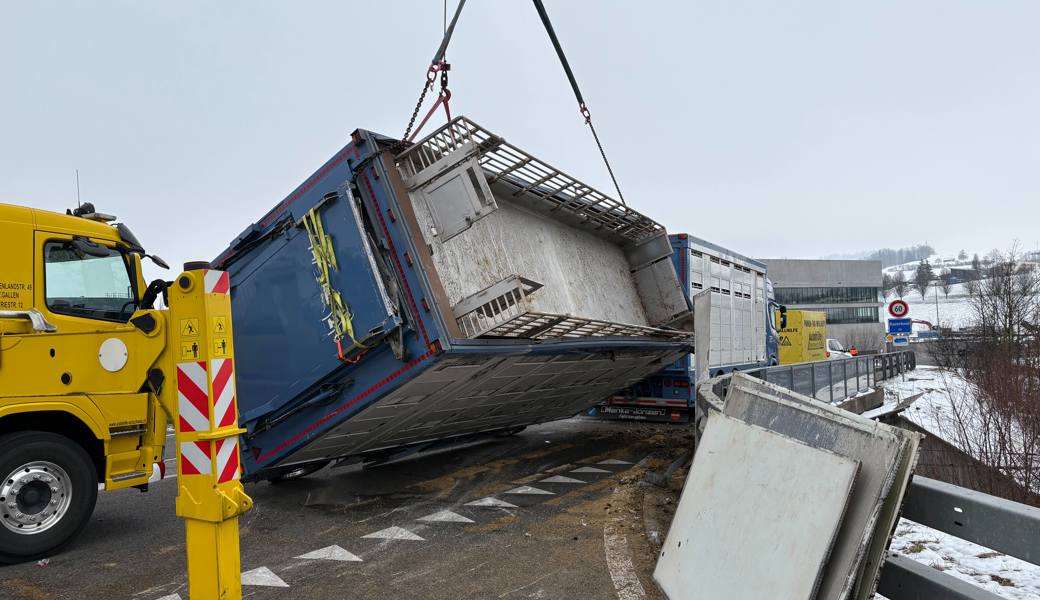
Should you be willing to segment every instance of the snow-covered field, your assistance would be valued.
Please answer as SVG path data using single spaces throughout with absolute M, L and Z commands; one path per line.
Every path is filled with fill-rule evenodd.
M 967 327 L 971 324 L 972 312 L 966 284 L 953 284 L 949 296 L 944 295 L 942 291 L 938 289 L 938 298 L 936 298 L 936 288 L 929 288 L 926 297 L 922 298 L 916 289 L 909 290 L 903 298 L 910 306 L 909 318 L 926 320 L 934 324 L 955 329 L 961 329 Z M 897 298 L 894 292 L 890 291 L 886 301 L 890 301 Z M 915 325 L 915 329 L 927 329 L 927 327 Z
M 891 545 L 892 550 L 958 578 L 978 585 L 997 595 L 1015 600 L 1040 598 L 1040 567 L 990 550 L 978 545 L 907 520 L 901 519 Z M 948 420 L 952 418 L 953 404 L 961 402 L 971 393 L 971 385 L 955 374 L 932 367 L 922 366 L 900 378 L 885 382 L 886 404 L 894 404 L 900 399 L 922 391 L 922 395 L 903 415 L 937 437 L 950 430 Z M 959 446 L 957 439 L 946 439 L 951 443 Z

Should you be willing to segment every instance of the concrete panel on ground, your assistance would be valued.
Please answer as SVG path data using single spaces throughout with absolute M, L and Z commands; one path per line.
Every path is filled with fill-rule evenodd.
M 898 507 L 912 470 L 920 438 L 915 434 L 885 425 L 750 377 L 739 375 L 733 378 L 722 410 L 725 415 L 753 425 L 764 427 L 817 448 L 829 450 L 860 463 L 860 470 L 848 509 L 819 591 L 819 599 L 870 598 L 887 541 L 898 517 Z
M 702 598 L 739 598 L 749 600 L 782 598 L 796 600 L 814 598 L 828 557 L 836 537 L 859 466 L 858 462 L 717 413 L 711 413 L 653 577 L 671 600 Z M 797 556 L 797 568 L 789 562 Z

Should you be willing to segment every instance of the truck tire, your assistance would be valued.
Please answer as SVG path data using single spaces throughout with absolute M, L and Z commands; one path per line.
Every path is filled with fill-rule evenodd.
M 98 489 L 96 468 L 84 449 L 64 436 L 47 432 L 20 432 L 0 436 L 0 507 L 0 563 L 16 563 L 50 556 L 79 533 L 87 524 L 96 502 Z
M 275 484 L 286 483 L 303 478 L 323 468 L 332 461 L 318 461 L 288 468 L 266 478 L 269 483 Z

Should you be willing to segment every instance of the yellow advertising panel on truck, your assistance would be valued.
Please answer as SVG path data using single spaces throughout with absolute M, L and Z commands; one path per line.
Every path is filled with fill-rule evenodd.
M 781 365 L 826 360 L 827 356 L 826 349 L 827 328 L 826 323 L 826 313 L 820 311 L 786 310 L 786 326 L 779 329 L 779 361 Z M 779 322 L 781 318 L 778 310 L 775 318 Z

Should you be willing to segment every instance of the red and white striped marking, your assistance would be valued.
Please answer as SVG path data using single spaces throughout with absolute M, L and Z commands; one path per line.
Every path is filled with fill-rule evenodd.
M 180 446 L 181 458 L 180 473 L 184 475 L 207 475 L 212 473 L 212 443 L 208 441 L 201 441 L 197 442 L 182 442 Z
M 194 362 L 178 363 L 177 368 L 178 405 L 180 418 L 180 431 L 185 432 L 210 431 L 208 379 L 205 361 Z
M 216 459 L 217 459 L 218 483 L 224 483 L 239 478 L 239 460 L 238 443 L 237 436 L 220 440 L 216 444 L 218 447 Z
M 237 419 L 237 405 L 235 395 L 235 382 L 233 364 L 231 359 L 211 359 L 212 389 L 214 399 L 213 414 L 213 421 L 216 428 L 235 425 Z
M 230 289 L 229 282 L 229 275 L 227 272 L 214 270 L 206 270 L 204 275 L 205 289 L 205 293 L 222 294 L 228 294 Z

